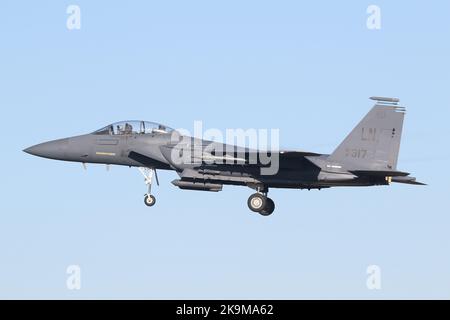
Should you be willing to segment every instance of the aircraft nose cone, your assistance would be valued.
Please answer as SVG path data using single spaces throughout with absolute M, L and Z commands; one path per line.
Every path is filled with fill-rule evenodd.
M 65 154 L 67 145 L 68 143 L 67 139 L 60 139 L 62 140 L 57 140 L 43 143 L 32 146 L 23 150 L 25 152 L 29 154 L 41 157 L 53 159 L 63 159 Z
M 23 150 L 23 152 L 25 152 L 29 154 L 33 155 L 33 147 L 30 147 Z

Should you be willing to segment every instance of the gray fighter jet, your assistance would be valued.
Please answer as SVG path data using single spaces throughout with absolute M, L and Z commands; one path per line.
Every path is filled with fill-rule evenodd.
M 223 185 L 234 185 L 247 186 L 257 191 L 248 198 L 248 207 L 253 211 L 265 215 L 271 215 L 275 208 L 275 204 L 267 195 L 270 188 L 318 189 L 342 186 L 365 186 L 388 185 L 392 182 L 419 185 L 423 185 L 408 173 L 397 170 L 397 165 L 405 108 L 399 106 L 399 98 L 370 97 L 377 102 L 370 111 L 331 154 L 323 154 L 299 151 L 265 151 L 233 146 L 186 136 L 164 125 L 143 121 L 125 121 L 109 125 L 92 133 L 43 143 L 24 149 L 27 153 L 45 158 L 86 163 L 97 163 L 138 167 L 145 178 L 148 190 L 144 197 L 144 201 L 147 206 L 154 206 L 156 199 L 150 192 L 154 176 L 159 185 L 156 170 L 174 170 L 180 177 L 171 183 L 182 189 L 218 192 L 222 190 Z

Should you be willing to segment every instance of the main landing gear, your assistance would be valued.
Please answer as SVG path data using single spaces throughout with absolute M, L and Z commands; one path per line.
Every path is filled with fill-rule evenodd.
M 272 214 L 273 213 L 275 208 L 275 204 L 273 200 L 267 197 L 267 193 L 262 193 L 258 192 L 250 196 L 248 200 L 248 205 L 249 209 L 260 214 L 264 216 L 268 216 Z
M 148 187 L 148 191 L 147 192 L 144 196 L 144 204 L 150 207 L 156 204 L 156 199 L 151 193 L 151 188 L 154 175 L 155 176 L 157 184 L 158 185 L 159 185 L 158 176 L 157 178 L 156 170 L 151 168 L 148 168 L 140 167 L 139 170 L 144 177 L 145 179 L 145 183 Z

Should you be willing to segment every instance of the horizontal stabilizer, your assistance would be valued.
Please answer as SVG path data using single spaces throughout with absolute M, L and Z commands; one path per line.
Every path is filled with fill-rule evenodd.
M 418 185 L 427 185 L 424 183 L 416 181 L 416 178 L 414 177 L 393 177 L 392 180 L 392 182 L 407 184 Z
M 363 176 L 366 177 L 370 176 L 373 177 L 405 177 L 409 175 L 409 173 L 405 172 L 390 170 L 354 170 L 349 172 L 361 177 Z

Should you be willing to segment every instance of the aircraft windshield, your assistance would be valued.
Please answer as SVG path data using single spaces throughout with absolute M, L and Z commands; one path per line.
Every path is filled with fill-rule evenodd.
M 167 133 L 172 133 L 173 129 L 161 124 L 151 122 L 143 121 L 125 121 L 121 122 L 118 122 L 107 126 L 94 132 L 95 134 L 104 135 L 118 135 L 141 134 Z

